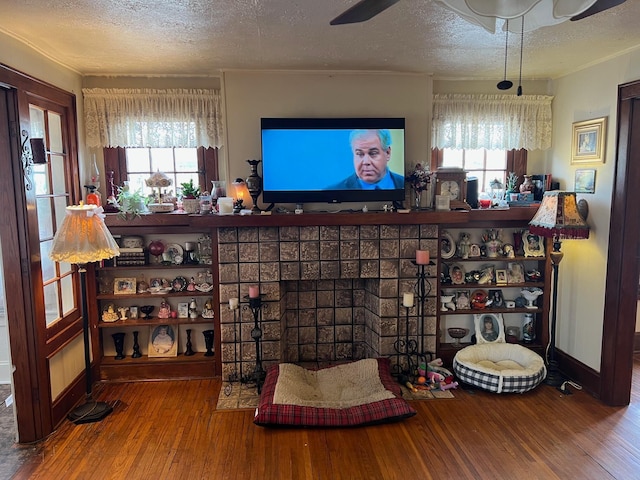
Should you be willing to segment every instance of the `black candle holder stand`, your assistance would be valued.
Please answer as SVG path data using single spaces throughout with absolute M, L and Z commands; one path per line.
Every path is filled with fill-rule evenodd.
M 394 349 L 396 353 L 396 363 L 393 367 L 393 372 L 397 377 L 399 382 L 404 385 L 408 382 L 413 382 L 417 368 L 418 360 L 418 344 L 416 340 L 410 338 L 410 329 L 409 312 L 414 306 L 408 306 L 404 305 L 405 311 L 405 333 L 404 338 L 401 336 L 400 321 L 398 322 L 397 337 L 394 343 Z
M 257 388 L 257 392 L 260 393 L 266 376 L 266 372 L 263 367 L 262 362 L 262 355 L 261 346 L 263 333 L 261 327 L 262 315 L 263 309 L 267 309 L 267 304 L 262 301 L 264 294 L 260 294 L 260 297 L 251 297 L 245 296 L 244 299 L 248 300 L 248 304 L 243 305 L 243 310 L 249 310 L 253 316 L 254 326 L 251 332 L 251 336 L 255 343 L 256 359 L 255 367 L 253 372 L 245 377 L 240 378 L 243 383 L 255 383 Z
M 431 261 L 427 264 L 418 264 L 414 261 L 411 262 L 418 267 L 417 275 L 418 279 L 414 288 L 417 299 L 417 308 L 418 328 L 417 335 L 420 340 L 419 353 L 422 356 L 432 355 L 432 352 L 426 352 L 424 342 L 424 332 L 426 312 L 426 303 L 432 288 L 430 282 L 427 281 L 427 266 L 435 266 L 435 263 Z

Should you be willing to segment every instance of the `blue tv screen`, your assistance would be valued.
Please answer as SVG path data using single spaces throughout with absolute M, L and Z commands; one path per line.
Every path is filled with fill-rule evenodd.
M 402 202 L 405 197 L 404 183 L 405 169 L 405 118 L 261 118 L 261 127 L 263 182 L 263 200 L 267 203 L 299 203 L 320 202 L 333 203 L 348 202 L 391 201 Z

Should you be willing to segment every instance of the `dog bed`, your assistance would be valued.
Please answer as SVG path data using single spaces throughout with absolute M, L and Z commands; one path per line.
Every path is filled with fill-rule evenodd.
M 507 343 L 494 343 L 472 345 L 461 349 L 454 357 L 453 366 L 454 372 L 461 381 L 474 386 L 497 393 L 522 393 L 533 389 L 543 381 L 546 375 L 546 368 L 541 356 L 529 349 L 520 345 Z
M 401 397 L 401 389 L 390 373 L 390 361 L 386 358 L 361 360 L 314 370 L 310 370 L 291 363 L 273 365 L 268 368 L 254 420 L 257 425 L 285 425 L 331 427 L 367 425 L 396 421 L 415 415 L 416 411 Z

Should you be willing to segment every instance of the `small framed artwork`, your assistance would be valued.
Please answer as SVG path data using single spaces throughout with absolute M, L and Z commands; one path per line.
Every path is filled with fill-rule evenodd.
M 451 283 L 455 285 L 461 285 L 465 283 L 465 270 L 460 264 L 455 264 L 450 267 L 449 275 L 450 273 Z
M 129 309 L 129 315 L 131 319 L 137 319 L 139 314 L 138 311 L 138 306 L 130 306 Z
M 498 313 L 496 314 L 483 313 L 483 314 L 474 314 L 474 323 L 477 342 L 478 344 L 487 343 L 505 343 L 504 327 L 504 323 L 502 315 Z
M 507 283 L 507 270 L 503 269 L 497 269 L 495 272 L 496 283 L 499 285 L 506 285 Z
M 528 231 L 522 232 L 522 240 L 525 257 L 541 257 L 545 255 L 544 248 L 544 238 L 538 235 L 532 233 Z
M 179 302 L 177 308 L 177 314 L 179 318 L 188 318 L 189 315 L 188 302 Z
M 476 258 L 481 256 L 481 250 L 479 245 L 474 243 L 470 245 L 469 256 L 471 258 Z
M 605 159 L 605 143 L 607 123 L 607 116 L 595 119 L 578 122 L 573 123 L 572 147 L 571 164 L 592 163 L 604 163 Z
M 443 231 L 441 236 L 440 243 L 440 254 L 441 258 L 446 259 L 450 259 L 455 255 L 456 251 L 456 244 L 453 238 L 449 232 Z
M 456 292 L 455 299 L 455 305 L 457 310 L 463 310 L 471 308 L 470 299 L 470 294 L 469 290 L 461 290 Z
M 577 193 L 595 193 L 595 185 L 596 169 L 578 169 L 575 173 L 575 178 L 574 191 Z
M 525 281 L 524 267 L 522 263 L 516 262 L 508 262 L 507 279 L 507 284 L 515 284 L 524 283 Z
M 178 337 L 178 329 L 173 327 L 172 325 L 159 325 L 150 330 L 148 353 L 148 357 L 173 357 L 177 356 Z
M 505 308 L 504 301 L 502 290 L 489 290 L 488 295 L 488 300 L 492 301 L 489 307 L 492 308 Z
M 121 294 L 136 294 L 136 278 L 114 278 L 114 294 L 118 295 Z

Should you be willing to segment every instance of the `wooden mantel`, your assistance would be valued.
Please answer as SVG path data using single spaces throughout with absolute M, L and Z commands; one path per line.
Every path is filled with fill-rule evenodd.
M 341 212 L 337 213 L 315 212 L 306 212 L 302 214 L 287 213 L 283 214 L 275 213 L 268 215 L 196 215 L 176 212 L 147 214 L 129 220 L 120 218 L 117 214 L 107 214 L 105 222 L 108 227 L 197 227 L 201 228 L 234 227 L 291 226 L 338 225 L 380 225 L 441 224 L 445 225 L 456 224 L 510 221 L 529 221 L 537 211 L 538 205 L 506 209 L 499 209 L 438 212 L 434 211 L 412 211 L 408 213 L 386 212 Z

